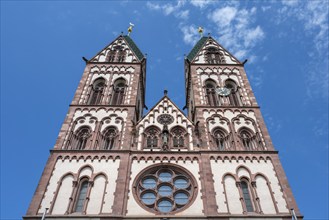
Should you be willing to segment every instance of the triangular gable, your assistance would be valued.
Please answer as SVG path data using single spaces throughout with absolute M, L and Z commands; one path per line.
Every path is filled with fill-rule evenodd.
M 177 106 L 166 96 L 164 96 L 143 118 L 137 123 L 137 127 L 142 127 L 146 128 L 153 125 L 159 127 L 161 130 L 163 126 L 159 120 L 159 116 L 164 114 L 168 114 L 172 116 L 173 116 L 174 120 L 172 123 L 168 124 L 168 128 L 169 130 L 174 127 L 176 126 L 180 126 L 186 129 L 193 127 L 193 124 Z
M 223 56 L 225 63 L 222 64 L 240 64 L 242 63 L 223 47 L 215 40 L 211 37 L 202 37 L 196 44 L 188 55 L 187 58 L 191 63 L 202 64 L 206 64 L 205 55 L 207 48 L 212 47 L 216 47 Z
M 116 47 L 120 46 L 124 48 L 126 59 L 125 57 L 125 62 L 130 62 L 134 63 L 139 62 L 144 58 L 144 56 L 137 46 L 129 36 L 123 36 L 121 35 L 118 37 L 112 42 L 95 55 L 94 57 L 89 60 L 89 62 L 108 62 L 107 57 L 108 59 L 109 52 L 115 49 L 115 47 Z

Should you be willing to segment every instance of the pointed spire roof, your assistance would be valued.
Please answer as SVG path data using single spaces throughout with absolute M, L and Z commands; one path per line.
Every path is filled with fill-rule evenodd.
M 208 38 L 209 37 L 202 37 L 196 44 L 190 52 L 187 57 L 187 59 L 191 62 L 203 46 Z
M 138 47 L 134 42 L 129 36 L 126 35 L 122 37 L 124 38 L 131 49 L 135 54 L 138 58 L 140 60 L 142 60 L 144 57 L 143 53 L 142 53 Z
M 210 36 L 207 37 L 201 37 L 200 39 L 192 49 L 190 52 L 187 56 L 187 60 L 190 62 L 192 62 L 196 60 L 194 59 L 198 56 L 202 55 L 202 51 L 207 49 L 205 48 L 209 46 L 214 46 L 218 47 L 218 49 L 222 51 L 226 61 L 226 63 L 231 64 L 240 64 L 242 63 L 227 50 L 214 39 Z M 210 42 L 214 42 L 210 45 L 209 44 Z

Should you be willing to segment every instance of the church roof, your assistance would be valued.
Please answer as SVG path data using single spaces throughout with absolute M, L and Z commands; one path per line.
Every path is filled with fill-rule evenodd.
M 206 41 L 209 37 L 202 37 L 196 44 L 190 52 L 187 57 L 187 58 L 191 63 L 192 61 L 199 51 L 203 46 Z
M 217 47 L 219 50 L 223 52 L 224 58 L 227 64 L 240 64 L 242 63 L 227 50 L 214 39 L 210 36 L 207 37 L 203 37 L 198 41 L 190 52 L 187 56 L 187 60 L 190 62 L 195 62 L 195 59 L 197 59 L 197 57 L 205 53 L 204 52 L 203 50 L 207 47 L 208 47 L 210 42 L 213 42 L 212 45 Z
M 129 36 L 125 35 L 126 36 L 123 36 L 126 41 L 131 49 L 135 54 L 138 58 L 139 60 L 143 60 L 141 59 L 145 57 L 144 56 L 143 54 L 134 42 Z

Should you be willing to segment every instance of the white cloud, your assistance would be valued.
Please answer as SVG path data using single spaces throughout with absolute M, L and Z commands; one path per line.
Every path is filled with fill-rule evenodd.
M 191 0 L 190 3 L 194 6 L 198 7 L 202 9 L 208 5 L 214 3 L 214 1 L 212 0 Z
M 226 7 L 215 10 L 210 16 L 210 19 L 214 22 L 220 27 L 224 27 L 229 26 L 234 18 L 236 17 L 237 9 L 233 7 L 228 6 Z
M 291 2 L 281 1 L 284 7 L 278 10 L 278 17 L 276 19 L 279 24 L 284 22 L 289 19 L 291 20 L 296 19 L 301 22 L 304 27 L 305 32 L 305 36 L 312 38 L 314 47 L 310 47 L 308 54 L 310 61 L 308 64 L 307 77 L 306 75 L 307 94 L 309 99 L 312 99 L 316 97 L 322 97 L 327 100 L 329 96 L 328 91 L 329 80 L 328 77 L 328 59 L 329 54 L 328 50 L 329 46 L 328 19 L 328 6 L 327 1 L 297 1 Z
M 198 28 L 193 25 L 189 25 L 191 26 L 182 25 L 184 26 L 181 26 L 181 30 L 183 33 L 183 39 L 186 44 L 194 45 L 200 37 L 198 34 L 197 29 Z
M 162 7 L 158 4 L 150 2 L 147 2 L 146 5 L 150 10 L 160 10 L 161 8 Z
M 155 3 L 148 1 L 146 4 L 146 5 L 150 10 L 161 11 L 166 15 L 169 15 L 173 13 L 174 12 L 178 12 L 179 14 L 179 10 L 185 3 L 185 1 L 183 0 L 178 0 L 176 5 L 169 3 L 165 4 L 161 4 Z
M 247 47 L 254 47 L 256 43 L 260 40 L 264 38 L 264 34 L 265 35 L 263 31 L 260 27 L 260 26 L 255 27 L 257 28 L 252 29 L 248 29 L 248 30 L 244 38 L 244 46 Z
M 217 39 L 239 59 L 243 59 L 247 56 L 252 57 L 253 55 L 253 60 L 256 60 L 256 56 L 251 53 L 252 49 L 261 42 L 261 41 L 265 36 L 263 29 L 259 26 L 253 27 L 255 17 L 257 10 L 255 7 L 248 9 L 239 9 L 238 5 L 233 6 L 232 5 L 219 8 L 213 11 L 208 17 L 215 25 L 215 28 L 219 36 Z
M 189 18 L 189 10 L 185 10 L 177 12 L 175 16 L 177 17 L 185 20 Z

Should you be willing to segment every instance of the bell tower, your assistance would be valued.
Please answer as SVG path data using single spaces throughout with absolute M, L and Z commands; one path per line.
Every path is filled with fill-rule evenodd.
M 49 158 L 27 213 L 26 219 L 39 216 L 46 212 L 46 216 L 57 216 L 96 215 L 103 213 L 114 215 L 123 215 L 124 191 L 127 179 L 128 162 L 129 154 L 122 153 L 131 150 L 134 146 L 134 125 L 141 118 L 143 109 L 145 105 L 145 89 L 146 59 L 134 42 L 129 36 L 121 35 L 89 60 L 85 58 L 86 66 L 65 120 L 59 133 L 58 138 Z
M 216 205 L 208 211 L 213 214 L 220 213 L 226 213 L 231 216 L 237 215 L 250 216 L 288 216 L 292 207 L 299 215 L 298 209 L 278 157 L 278 153 L 274 148 L 246 74 L 243 66 L 247 61 L 241 62 L 211 37 L 211 36 L 200 38 L 185 60 L 185 71 L 186 107 L 188 111 L 188 117 L 195 126 L 195 135 L 194 144 L 201 153 L 209 155 L 209 166 L 212 178 L 208 184 L 212 194 L 208 196 L 208 201 L 212 201 L 210 197 L 215 196 Z

